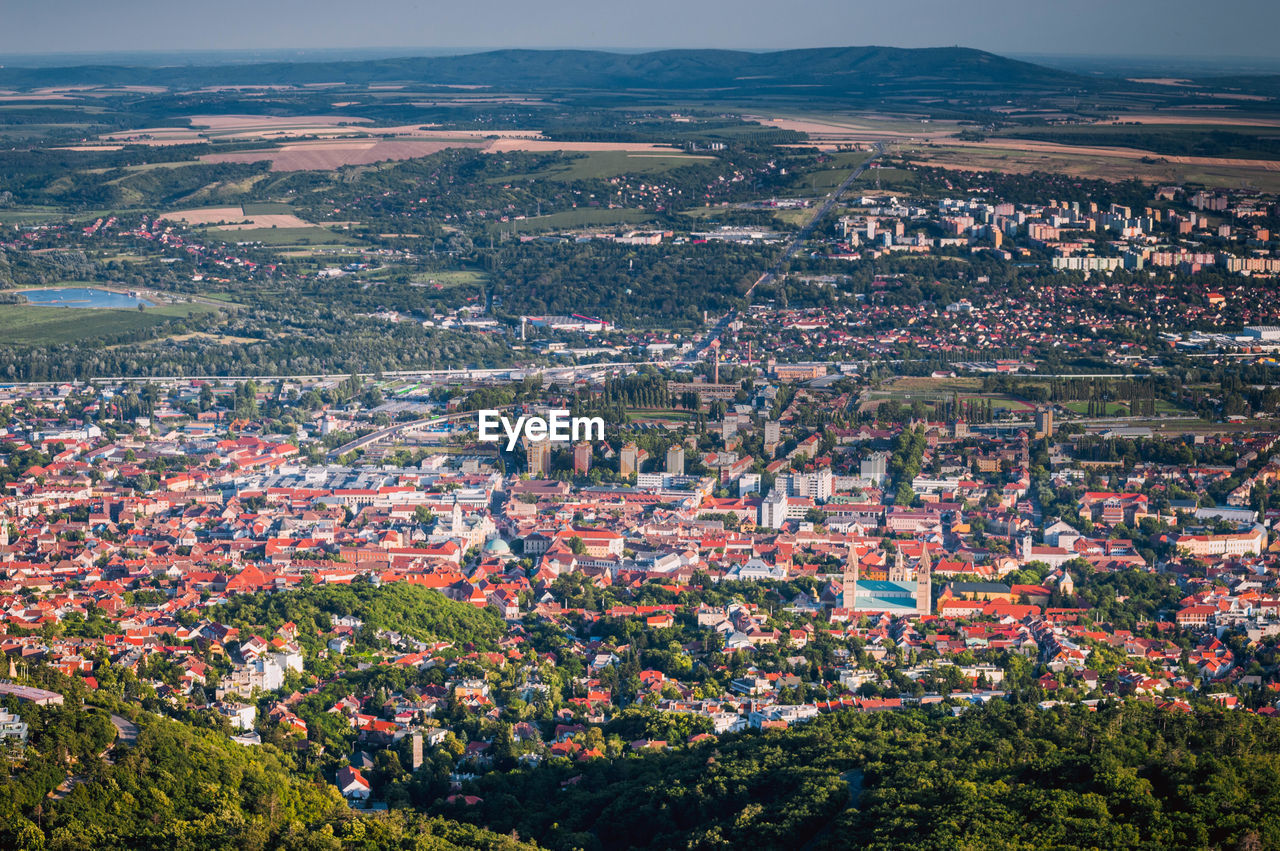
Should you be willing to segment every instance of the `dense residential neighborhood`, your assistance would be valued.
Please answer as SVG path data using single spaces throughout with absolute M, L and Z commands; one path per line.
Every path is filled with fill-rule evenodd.
M 1280 684 L 1272 659 L 1279 629 L 1275 432 L 1224 428 L 1191 434 L 1111 433 L 1059 405 L 1039 404 L 1032 422 L 979 422 L 978 408 L 935 401 L 930 412 L 957 411 L 953 420 L 893 419 L 895 407 L 817 380 L 778 384 L 756 371 L 750 391 L 660 429 L 611 426 L 605 440 L 565 447 L 529 442 L 512 452 L 477 441 L 474 415 L 448 417 L 450 398 L 392 402 L 406 381 L 237 382 L 182 381 L 146 387 L 146 413 L 125 422 L 117 413 L 138 398 L 132 387 L 66 384 L 12 393 L 6 411 L 0 614 L 10 680 L 49 685 L 41 670 L 223 730 L 244 746 L 291 741 L 322 754 L 335 787 L 356 807 L 381 806 L 400 795 L 398 773 L 435 765 L 440 800 L 463 800 L 483 773 L 552 759 L 579 762 L 753 729 L 787 728 L 836 710 L 876 712 L 939 704 L 962 708 L 1031 693 L 1041 707 L 1134 698 L 1174 712 L 1205 702 L 1268 715 L 1278 711 Z M 666 389 L 659 376 L 643 373 L 597 385 L 529 385 L 527 408 Z M 473 613 L 464 625 L 444 610 L 423 620 L 412 606 L 458 606 Z M 377 428 L 397 405 L 409 430 Z M 20 714 L 12 715 L 3 735 L 24 739 Z M 434 407 L 441 413 L 428 430 L 415 427 Z M 311 411 L 288 400 L 319 397 Z
M 772 13 L 718 3 L 638 10 L 535 8 L 395 9 L 393 0 L 283 15 L 269 3 L 194 19 L 178 4 L 160 14 L 118 5 L 17 4 L 0 29 L 0 848 L 28 851 L 669 851 L 842 851 L 849 848 L 1280 849 L 1280 88 L 1264 44 L 1280 23 L 1266 3 L 1239 10 L 1023 8 L 1011 15 L 926 0 L 905 11 L 816 2 Z M 468 16 L 536 43 L 539 27 L 632 43 L 665 27 L 667 50 L 462 50 L 453 29 Z M 1014 59 L 970 47 L 802 47 L 897 28 L 905 44 L 1001 43 L 1028 26 Z M 179 27 L 165 53 L 109 53 L 126 34 Z M 353 43 L 381 26 L 385 45 L 440 38 L 423 56 Z M 58 53 L 43 55 L 26 27 L 57 17 Z M 342 37 L 314 50 L 301 42 L 326 28 Z M 246 50 L 222 51 L 244 22 Z

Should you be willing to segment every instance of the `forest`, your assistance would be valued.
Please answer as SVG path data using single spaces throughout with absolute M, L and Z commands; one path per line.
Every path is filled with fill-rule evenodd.
M 680 750 L 572 766 L 567 761 L 503 776 L 488 775 L 475 785 L 484 803 L 470 809 L 439 805 L 435 811 L 463 817 L 503 834 L 511 830 L 550 848 L 622 849 L 627 848 L 818 848 L 1140 848 L 1277 847 L 1280 794 L 1280 726 L 1270 719 L 1206 709 L 1184 714 L 1141 703 L 1046 709 L 1000 701 L 961 712 L 837 713 L 789 730 L 736 734 Z
M 318 776 L 298 772 L 294 755 L 271 745 L 249 749 L 231 742 L 223 735 L 143 713 L 139 718 L 140 733 L 134 746 L 113 748 L 113 760 L 92 759 L 82 751 L 78 769 L 84 776 L 65 797 L 54 799 L 23 797 L 14 786 L 22 779 L 11 779 L 0 794 L 0 847 L 11 849 L 101 849 L 105 851 L 144 849 L 362 849 L 479 849 L 509 851 L 532 847 L 513 839 L 450 820 L 401 811 L 371 816 L 351 812 L 333 784 Z M 64 727 L 74 723 L 75 709 L 54 709 Z M 53 763 L 37 770 L 66 773 Z M 103 715 L 85 716 L 111 727 Z
M 492 648 L 503 633 L 503 625 L 491 609 L 480 609 L 448 599 L 437 591 L 407 582 L 394 582 L 382 588 L 362 581 L 348 585 L 318 585 L 272 594 L 236 594 L 216 610 L 213 616 L 222 622 L 248 631 L 261 630 L 272 632 L 285 623 L 292 622 L 298 627 L 299 642 L 317 645 L 316 631 L 331 628 L 331 617 L 351 615 L 359 618 L 365 625 L 361 631 L 372 635 L 382 630 L 393 630 L 423 641 L 442 641 L 483 649 Z
M 563 758 L 486 774 L 464 787 L 480 801 L 468 806 L 420 799 L 415 790 L 438 787 L 431 761 L 396 796 L 390 813 L 352 814 L 316 764 L 278 742 L 243 748 L 218 733 L 133 711 L 141 730 L 136 745 L 113 747 L 105 715 L 68 708 L 22 709 L 34 725 L 30 756 L 66 755 L 53 760 L 33 758 L 4 784 L 0 804 L 0 844 L 7 848 L 489 848 L 616 849 L 853 848 L 1274 848 L 1280 831 L 1280 726 L 1268 717 L 1203 707 L 1183 712 L 1141 702 L 1041 707 L 1016 696 L 952 713 L 945 707 L 887 712 L 838 712 L 790 729 L 711 736 L 687 747 L 683 741 L 706 727 L 647 710 L 627 709 L 601 731 L 601 740 L 666 735 L 672 748 L 649 749 L 581 763 Z M 62 777 L 67 756 L 82 778 L 64 798 L 43 797 Z M 107 746 L 112 760 L 95 758 Z

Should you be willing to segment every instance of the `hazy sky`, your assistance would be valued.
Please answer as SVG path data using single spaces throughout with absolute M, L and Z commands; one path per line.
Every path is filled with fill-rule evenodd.
M 715 47 L 762 49 L 875 44 L 911 47 L 959 44 L 1004 53 L 1113 54 L 1164 56 L 1272 57 L 1279 53 L 1280 0 L 837 0 L 447 0 L 75 0 L 0 0 L 0 53 L 145 50 L 391 47 L 422 48 L 564 47 L 622 48 Z

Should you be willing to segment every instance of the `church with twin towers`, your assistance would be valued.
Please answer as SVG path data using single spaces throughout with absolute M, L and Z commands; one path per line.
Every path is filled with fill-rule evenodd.
M 888 614 L 892 616 L 917 617 L 932 614 L 931 561 L 926 547 L 921 547 L 920 557 L 908 561 L 900 546 L 895 546 L 892 564 L 888 569 L 888 579 L 863 579 L 860 574 L 860 561 L 856 548 L 850 547 L 843 577 L 842 607 L 851 614 Z

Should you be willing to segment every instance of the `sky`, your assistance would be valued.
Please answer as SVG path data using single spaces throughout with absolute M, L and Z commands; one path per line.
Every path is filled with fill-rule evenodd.
M 1207 58 L 1276 57 L 1280 10 L 1278 0 L 871 0 L 470 0 L 138 0 L 0 0 L 0 54 L 137 51 L 396 48 L 456 51 L 506 47 L 623 49 L 697 48 L 780 49 L 871 44 L 910 47 L 962 45 L 1004 54 L 1128 55 Z

